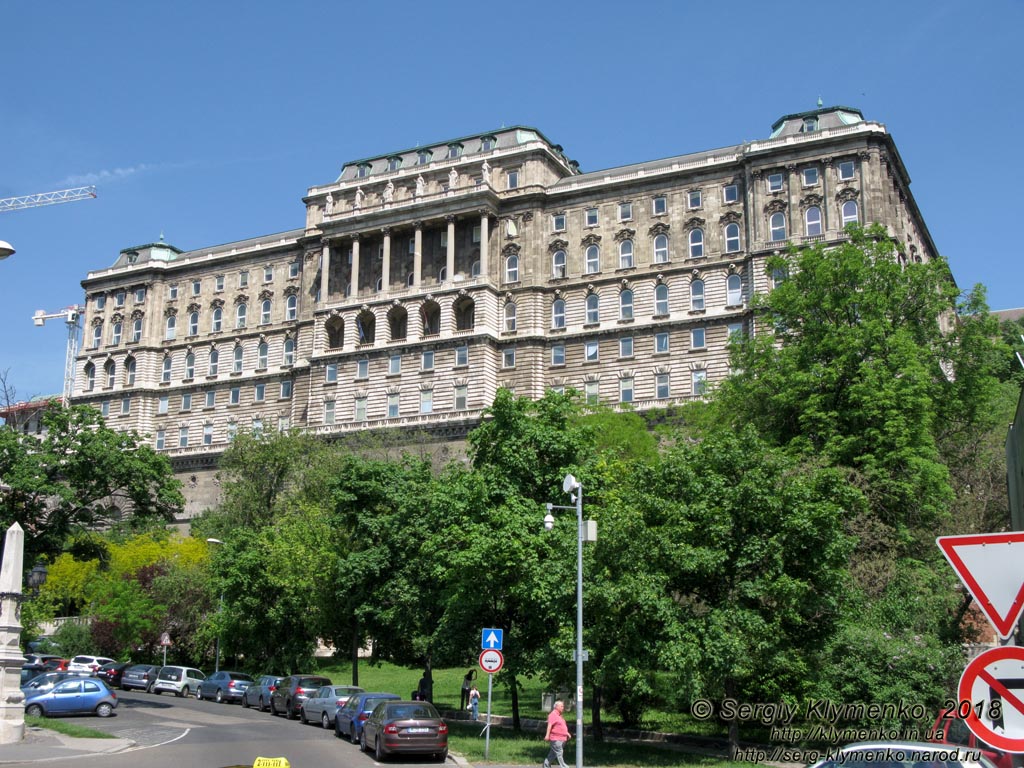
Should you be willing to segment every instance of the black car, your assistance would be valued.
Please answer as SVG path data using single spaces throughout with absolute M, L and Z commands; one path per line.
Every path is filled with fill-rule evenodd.
M 205 678 L 196 688 L 196 698 L 200 700 L 204 699 L 212 699 L 220 703 L 236 701 L 241 701 L 247 688 L 255 682 L 250 675 L 235 671 L 222 671 L 214 673 Z
M 159 670 L 159 666 L 148 664 L 137 664 L 128 667 L 123 671 L 120 683 L 122 690 L 140 689 L 148 693 L 152 692 L 153 684 Z
M 116 689 L 121 683 L 124 671 L 128 668 L 132 666 L 132 662 L 115 662 L 117 661 L 104 664 L 92 675 L 101 679 L 112 689 Z
M 332 685 L 332 681 L 326 677 L 311 675 L 292 675 L 282 679 L 271 695 L 270 704 L 270 710 L 272 715 L 285 714 L 288 719 L 294 719 L 299 713 L 303 702 L 319 688 L 326 685 Z

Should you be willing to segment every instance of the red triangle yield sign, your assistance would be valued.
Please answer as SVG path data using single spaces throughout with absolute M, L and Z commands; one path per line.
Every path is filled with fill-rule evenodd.
M 1001 638 L 1006 639 L 1011 635 L 1024 609 L 1024 532 L 1008 532 L 940 537 L 935 541 L 963 583 L 994 627 Z

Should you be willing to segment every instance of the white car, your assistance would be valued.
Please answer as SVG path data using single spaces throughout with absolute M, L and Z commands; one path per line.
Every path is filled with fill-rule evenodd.
M 87 655 L 79 655 L 72 658 L 68 665 L 67 671 L 75 673 L 84 673 L 90 676 L 103 665 L 115 661 L 111 658 Z
M 198 690 L 199 684 L 206 678 L 206 674 L 197 669 L 180 666 L 165 666 L 160 668 L 152 689 L 154 694 L 159 694 L 165 691 L 169 691 L 180 697 L 187 697 Z

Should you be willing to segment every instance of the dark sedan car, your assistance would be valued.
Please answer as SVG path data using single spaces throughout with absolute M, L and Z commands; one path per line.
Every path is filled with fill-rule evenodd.
M 337 737 L 347 737 L 354 744 L 358 743 L 363 725 L 377 705 L 384 701 L 402 699 L 398 694 L 382 692 L 370 692 L 353 695 L 337 712 L 335 718 L 335 732 Z
M 380 762 L 389 754 L 430 754 L 440 762 L 446 760 L 448 752 L 448 726 L 431 703 L 422 701 L 389 701 L 378 704 L 363 726 L 360 739 L 360 747 L 363 752 L 372 749 L 376 760 Z
M 148 693 L 152 693 L 152 688 L 159 670 L 159 666 L 148 664 L 137 664 L 124 669 L 120 684 L 122 690 L 140 689 Z
M 273 715 L 284 714 L 290 719 L 294 719 L 298 715 L 305 700 L 322 686 L 332 685 L 332 681 L 326 677 L 311 675 L 292 675 L 282 679 L 273 692 L 270 701 L 270 710 Z
M 241 672 L 221 670 L 206 677 L 196 688 L 196 698 L 200 700 L 204 699 L 213 699 L 219 703 L 236 702 L 241 701 L 247 688 L 254 684 L 253 678 L 249 675 Z
M 112 690 L 120 686 L 123 676 L 125 670 L 132 666 L 131 662 L 115 662 L 105 663 L 92 675 L 103 680 Z

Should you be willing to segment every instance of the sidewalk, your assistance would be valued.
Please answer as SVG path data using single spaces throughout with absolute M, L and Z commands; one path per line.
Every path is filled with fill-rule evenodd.
M 19 743 L 0 745 L 0 764 L 23 763 L 66 759 L 95 754 L 108 754 L 122 751 L 135 745 L 134 741 L 121 738 L 79 738 L 63 735 L 53 730 L 27 726 L 24 739 Z

